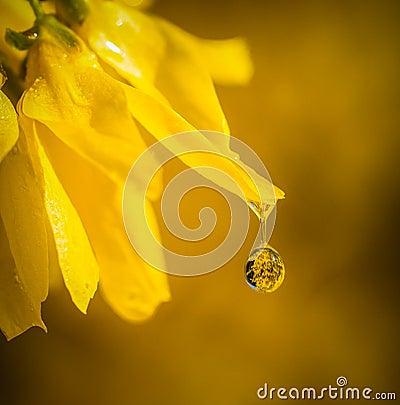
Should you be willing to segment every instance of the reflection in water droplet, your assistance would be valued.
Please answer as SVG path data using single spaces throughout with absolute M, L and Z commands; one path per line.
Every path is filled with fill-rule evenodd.
M 283 282 L 285 274 L 285 269 L 283 261 L 278 252 L 269 246 L 265 245 L 258 248 L 252 251 L 247 261 L 245 268 L 245 279 L 250 286 L 260 292 L 265 293 L 275 291 Z

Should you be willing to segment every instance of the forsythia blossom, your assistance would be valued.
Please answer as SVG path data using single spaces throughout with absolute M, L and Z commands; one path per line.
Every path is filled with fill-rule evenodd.
M 241 39 L 222 41 L 199 40 L 167 22 L 119 2 L 95 0 L 83 2 L 84 10 L 75 21 L 68 13 L 68 0 L 57 1 L 54 8 L 61 19 L 71 26 L 66 28 L 55 16 L 42 12 L 37 1 L 31 1 L 36 17 L 34 29 L 27 34 L 8 33 L 10 41 L 17 45 L 27 37 L 27 52 L 25 89 L 17 104 L 18 119 L 13 106 L 4 94 L 0 93 L 0 322 L 1 329 L 9 340 L 34 325 L 46 328 L 41 318 L 41 303 L 47 298 L 49 271 L 61 271 L 66 286 L 75 304 L 84 314 L 99 282 L 102 295 L 117 314 L 130 321 L 141 321 L 152 315 L 159 304 L 171 299 L 166 276 L 143 261 L 132 248 L 125 232 L 121 211 L 121 202 L 124 183 L 132 163 L 148 146 L 144 140 L 150 134 L 159 140 L 178 132 L 198 129 L 211 129 L 228 133 L 229 129 L 214 89 L 213 81 L 227 84 L 246 83 L 251 75 L 252 69 L 245 44 Z M 162 184 L 154 182 L 147 208 L 151 228 L 157 233 L 156 219 L 151 200 L 159 195 Z M 5 4 L 13 1 L 1 0 Z M 75 0 L 71 4 L 81 4 Z

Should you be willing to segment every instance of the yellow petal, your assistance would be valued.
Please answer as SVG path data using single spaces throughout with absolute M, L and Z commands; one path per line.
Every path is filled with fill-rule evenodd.
M 0 217 L 0 312 L 0 328 L 8 340 L 10 340 L 22 333 L 31 327 L 38 326 L 47 332 L 47 329 L 41 318 L 41 299 L 35 295 L 30 285 L 26 285 L 19 276 L 20 272 L 16 269 L 2 221 Z
M 218 40 L 211 40 L 201 39 L 182 32 L 182 36 L 186 34 L 188 41 L 193 41 L 193 43 L 198 49 L 204 63 L 210 73 L 212 78 L 215 83 L 223 85 L 245 85 L 250 81 L 254 70 L 247 44 L 244 39 L 239 37 L 230 39 Z
M 99 277 L 98 272 L 98 266 L 89 241 L 78 214 L 69 199 L 57 177 L 47 157 L 46 153 L 37 138 L 34 122 L 22 117 L 21 121 L 24 129 L 28 132 L 31 139 L 31 150 L 38 155 L 42 171 L 45 193 L 44 197 L 46 210 L 53 234 L 57 252 L 59 265 L 63 275 L 64 281 L 73 301 L 80 311 L 86 313 L 87 308 L 96 291 Z
M 199 132 L 195 142 L 182 145 L 170 146 L 172 153 L 177 154 L 179 150 L 195 151 L 198 150 L 207 150 L 213 152 L 206 156 L 202 153 L 192 153 L 179 156 L 185 164 L 191 167 L 203 166 L 206 161 L 207 165 L 218 168 L 236 181 L 243 191 L 247 201 L 260 201 L 260 195 L 264 201 L 273 204 L 279 199 L 284 197 L 284 193 L 276 186 L 272 187 L 269 181 L 262 177 L 251 168 L 242 162 L 241 163 L 248 174 L 236 163 L 231 160 L 240 161 L 239 157 L 234 154 L 229 148 L 229 143 L 223 140 L 221 143 L 212 143 L 204 136 Z M 195 131 L 194 128 L 174 111 L 165 105 L 138 90 L 123 84 L 132 115 L 155 137 L 159 140 L 163 140 L 169 136 L 180 132 Z M 229 191 L 235 192 L 235 190 L 230 188 L 227 182 L 221 182 L 219 178 L 209 178 L 213 181 Z M 191 142 L 194 138 L 188 138 Z
M 9 241 L 11 251 L 14 258 L 18 276 L 22 283 L 29 291 L 32 297 L 40 303 L 46 299 L 48 290 L 48 258 L 46 224 L 46 218 L 43 204 L 41 179 L 36 170 L 35 156 L 30 152 L 25 133 L 21 131 L 18 143 L 0 164 L 0 212 Z
M 120 243 L 121 248 L 120 253 L 131 266 L 131 270 L 121 272 L 122 279 L 116 278 L 114 273 L 109 271 L 102 273 L 101 286 L 103 295 L 119 316 L 130 321 L 141 321 L 146 319 L 153 315 L 155 310 L 159 304 L 170 300 L 170 295 L 168 287 L 166 275 L 149 265 L 140 258 L 127 242 L 126 234 L 121 236 Z M 147 199 L 146 206 L 147 220 L 155 236 L 159 238 L 157 220 L 151 203 Z M 152 257 L 158 256 L 155 259 L 157 263 L 164 263 L 163 255 L 161 250 L 152 251 Z M 137 229 L 136 239 L 136 243 L 140 243 L 140 229 Z M 112 262 L 110 262 L 109 268 L 111 268 Z
M 110 64 L 121 76 L 134 86 L 164 102 L 166 101 L 188 121 L 196 128 L 230 132 L 220 105 L 209 73 L 198 51 L 198 47 L 186 38 L 177 27 L 162 20 L 148 16 L 137 10 L 112 2 L 98 2 L 93 0 L 89 17 L 79 30 L 80 35 L 87 40 L 92 49 L 106 62 Z
M 140 259 L 128 240 L 125 230 L 122 217 L 122 187 L 113 182 L 93 165 L 73 151 L 47 130 L 40 128 L 39 132 L 44 143 L 51 156 L 58 156 L 53 162 L 55 169 L 74 204 L 77 208 L 84 223 L 100 266 L 100 285 L 102 294 L 114 311 L 123 318 L 132 321 L 141 321 L 152 315 L 159 304 L 166 301 L 170 298 L 166 275 L 152 268 Z
M 6 155 L 11 149 L 15 144 L 18 138 L 18 126 L 16 113 L 14 108 L 11 102 L 5 95 L 1 90 L 0 93 L 0 163 Z

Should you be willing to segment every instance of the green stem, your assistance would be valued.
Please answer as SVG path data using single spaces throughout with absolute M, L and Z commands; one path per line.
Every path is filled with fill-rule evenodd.
M 39 0 L 28 0 L 33 11 L 37 19 L 38 19 L 44 15 L 44 13 Z

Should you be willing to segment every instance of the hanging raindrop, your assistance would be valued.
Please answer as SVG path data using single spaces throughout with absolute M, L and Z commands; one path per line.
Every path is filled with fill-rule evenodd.
M 269 246 L 265 245 L 266 246 L 261 246 L 252 251 L 247 261 L 245 268 L 245 278 L 249 286 L 260 292 L 266 293 L 275 291 L 283 282 L 285 274 L 285 267 L 282 258 L 276 250 Z
M 257 212 L 260 220 L 261 241 L 261 245 L 252 251 L 246 262 L 245 269 L 245 278 L 248 285 L 259 292 L 265 293 L 274 291 L 279 288 L 283 281 L 285 276 L 285 269 L 283 261 L 278 252 L 267 244 L 267 221 L 271 208 L 271 206 L 264 205 L 262 208 L 259 204 Z

